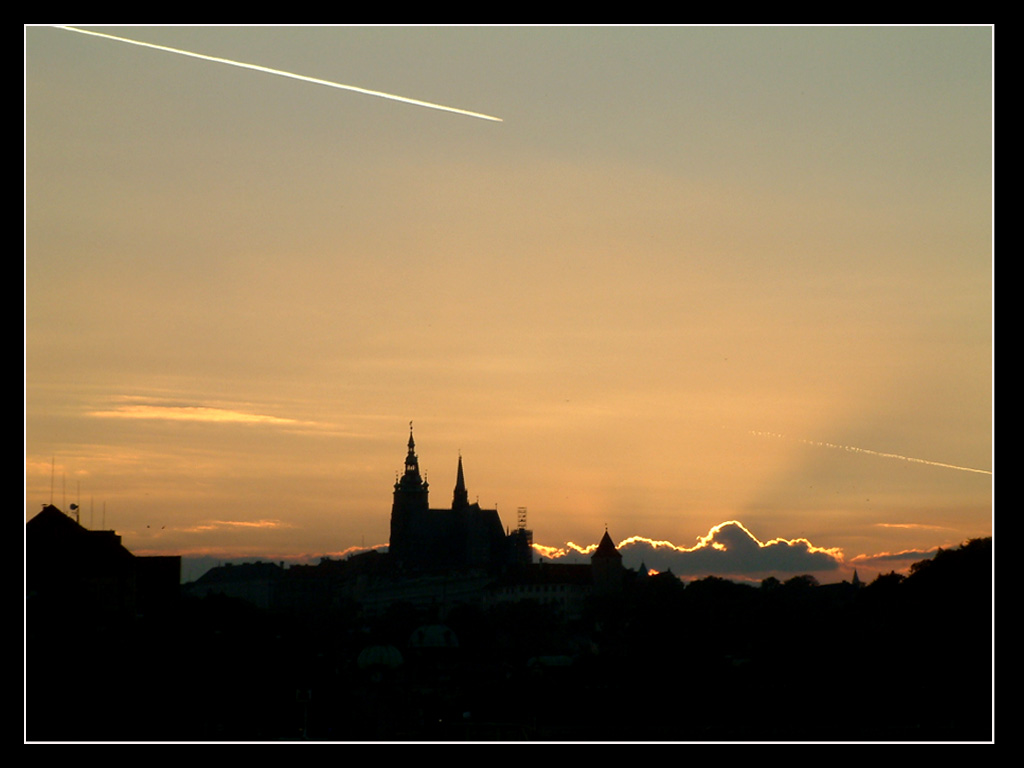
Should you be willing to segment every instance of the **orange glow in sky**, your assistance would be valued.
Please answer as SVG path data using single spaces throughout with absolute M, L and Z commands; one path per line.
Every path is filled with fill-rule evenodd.
M 718 572 L 753 579 L 810 567 L 822 582 L 906 567 L 914 558 L 993 532 L 993 327 L 992 308 L 993 30 L 988 27 L 331 27 L 103 27 L 91 31 L 132 41 L 131 45 L 47 26 L 25 27 L 25 519 L 46 503 L 77 504 L 83 525 L 116 529 L 132 551 L 309 562 L 387 544 L 394 472 L 403 465 L 410 419 L 434 506 L 449 505 L 461 452 L 470 499 L 497 510 L 508 528 L 525 506 L 538 553 L 552 560 L 587 556 L 607 529 L 627 563 L 694 577 Z M 441 109 L 417 109 L 294 81 L 305 79 L 501 114 L 501 125 Z

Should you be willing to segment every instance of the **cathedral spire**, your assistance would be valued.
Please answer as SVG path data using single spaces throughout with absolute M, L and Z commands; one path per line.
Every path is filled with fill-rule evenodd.
M 408 450 L 404 467 L 404 474 L 400 480 L 396 485 L 408 490 L 415 488 L 421 488 L 425 489 L 427 485 L 421 477 L 418 462 L 418 458 L 415 451 L 415 444 L 412 432 L 412 423 L 410 420 L 410 434 L 408 442 Z
M 462 460 L 460 451 L 458 459 L 457 479 L 455 487 L 452 508 L 454 509 L 468 506 L 468 494 L 465 482 Z

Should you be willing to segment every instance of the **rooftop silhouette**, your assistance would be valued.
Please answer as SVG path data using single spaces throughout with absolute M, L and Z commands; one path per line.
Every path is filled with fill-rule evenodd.
M 114 531 L 89 531 L 49 505 L 27 524 L 26 735 L 33 740 L 253 741 L 291 739 L 398 741 L 821 741 L 986 741 L 992 739 L 991 539 L 972 540 L 915 565 L 908 573 L 820 586 L 812 576 L 764 580 L 759 587 L 710 576 L 687 583 L 670 574 L 627 569 L 607 529 L 585 564 L 561 564 L 525 559 L 493 511 L 469 503 L 462 457 L 458 457 L 451 508 L 430 508 L 411 431 L 404 466 L 392 492 L 392 553 L 374 551 L 303 567 L 263 562 L 217 567 L 176 593 L 175 559 L 140 558 L 125 549 Z M 932 694 L 895 707 L 877 707 L 878 692 L 908 679 L 923 680 L 952 665 L 962 673 L 944 680 Z M 808 706 L 825 694 L 836 706 Z

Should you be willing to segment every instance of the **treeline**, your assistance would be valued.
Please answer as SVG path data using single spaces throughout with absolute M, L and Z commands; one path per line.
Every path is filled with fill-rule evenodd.
M 849 740 L 989 740 L 992 732 L 992 539 L 973 540 L 914 565 L 907 576 L 886 573 L 860 589 L 848 584 L 818 586 L 812 577 L 764 581 L 759 589 L 711 577 L 685 585 L 666 578 L 650 579 L 634 598 L 604 609 L 618 614 L 605 616 L 603 646 L 615 654 L 616 671 L 609 680 L 659 680 L 660 685 L 646 687 L 647 701 L 658 714 L 646 721 L 667 734 L 680 720 L 691 725 L 690 736 L 720 739 Z M 630 684 L 615 682 L 619 695 L 628 693 Z
M 403 603 L 370 620 L 352 602 L 315 612 L 266 612 L 238 600 L 215 596 L 183 599 L 173 615 L 100 622 L 51 617 L 27 628 L 27 735 L 30 740 L 269 740 L 303 738 L 343 741 L 433 740 L 906 741 L 986 741 L 992 737 L 992 539 L 977 539 L 914 565 L 906 577 L 891 573 L 865 585 L 819 585 L 809 576 L 748 586 L 712 577 L 686 583 L 666 573 L 640 580 L 620 596 L 590 601 L 581 619 L 567 620 L 545 605 L 527 602 L 484 608 L 464 604 L 441 616 Z

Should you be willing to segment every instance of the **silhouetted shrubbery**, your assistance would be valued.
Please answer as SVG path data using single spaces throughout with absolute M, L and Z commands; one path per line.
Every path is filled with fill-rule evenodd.
M 759 588 L 710 577 L 686 584 L 667 574 L 640 579 L 621 595 L 590 599 L 581 619 L 568 620 L 547 606 L 531 602 L 493 606 L 459 606 L 444 615 L 398 603 L 379 618 L 361 616 L 351 603 L 313 612 L 267 612 L 238 600 L 213 596 L 182 600 L 173 614 L 122 619 L 62 632 L 60 617 L 33 616 L 27 635 L 27 719 L 29 740 L 268 740 L 304 737 L 335 740 L 527 739 L 532 740 L 987 740 L 991 739 L 992 540 L 980 538 L 913 565 L 907 577 L 888 573 L 865 586 L 819 585 L 810 577 L 765 580 Z M 441 623 L 459 642 L 444 649 L 410 645 L 415 630 Z M 390 666 L 368 668 L 360 653 L 371 645 L 392 649 L 377 656 Z

